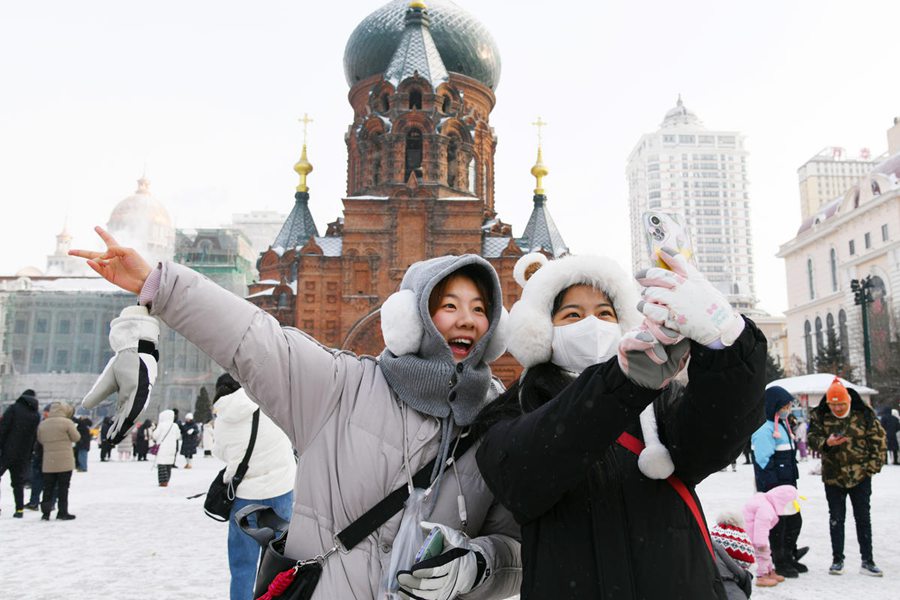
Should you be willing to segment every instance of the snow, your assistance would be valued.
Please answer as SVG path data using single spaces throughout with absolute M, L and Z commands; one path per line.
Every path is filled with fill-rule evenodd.
M 780 379 L 771 382 L 765 387 L 779 386 L 783 388 L 793 395 L 805 394 L 808 395 L 824 395 L 835 378 L 835 375 L 826 373 L 817 373 Z M 855 389 L 860 395 L 873 395 L 879 393 L 871 388 L 861 385 L 854 384 L 842 378 L 838 378 L 845 387 Z
M 14 506 L 7 473 L 2 480 L 0 535 L 3 558 L 0 568 L 1 597 L 43 600 L 98 598 L 159 599 L 171 598 L 218 599 L 228 598 L 227 526 L 203 515 L 201 498 L 189 500 L 185 497 L 203 492 L 223 464 L 215 458 L 196 457 L 193 470 L 175 469 L 169 488 L 158 488 L 153 462 L 100 462 L 96 446 L 91 453 L 88 473 L 74 473 L 69 508 L 78 518 L 72 522 L 39 521 L 40 513 L 27 510 L 23 520 L 11 518 Z M 818 461 L 801 462 L 800 492 L 809 499 L 801 504 L 804 521 L 799 545 L 812 548 L 804 560 L 811 572 L 768 589 L 754 587 L 753 599 L 792 600 L 863 597 L 869 600 L 897 598 L 897 579 L 900 573 L 900 511 L 895 510 L 900 494 L 900 466 L 887 466 L 874 478 L 872 502 L 875 562 L 887 573 L 881 580 L 858 574 L 859 559 L 852 514 L 848 500 L 845 553 L 845 574 L 839 577 L 826 574 L 831 561 L 827 505 L 819 476 L 808 473 Z M 697 488 L 709 522 L 723 511 L 739 512 L 753 492 L 753 470 L 739 459 L 736 472 L 716 472 Z

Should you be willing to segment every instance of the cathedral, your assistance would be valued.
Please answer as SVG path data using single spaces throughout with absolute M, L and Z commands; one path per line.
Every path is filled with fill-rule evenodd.
M 500 277 L 507 309 L 518 299 L 520 290 L 513 278 L 514 263 L 525 253 L 539 251 L 554 259 L 569 252 L 547 209 L 541 181 L 547 174 L 538 145 L 537 161 L 531 171 L 537 181 L 532 215 L 520 238 L 497 216 L 494 194 L 494 157 L 497 140 L 490 123 L 500 71 L 500 56 L 494 41 L 484 26 L 452 2 L 393 0 L 364 19 L 350 35 L 343 60 L 353 118 L 345 136 L 347 151 L 347 186 L 342 215 L 320 231 L 309 207 L 316 204 L 307 184 L 312 170 L 305 142 L 300 159 L 294 168 L 299 177 L 293 209 L 276 238 L 258 260 L 259 280 L 250 285 L 248 299 L 274 316 L 284 325 L 296 326 L 324 344 L 362 354 L 378 354 L 384 346 L 380 330 L 379 307 L 397 289 L 407 268 L 416 261 L 447 254 L 479 253 L 493 264 Z M 495 374 L 508 383 L 517 376 L 521 367 L 507 354 L 492 365 Z

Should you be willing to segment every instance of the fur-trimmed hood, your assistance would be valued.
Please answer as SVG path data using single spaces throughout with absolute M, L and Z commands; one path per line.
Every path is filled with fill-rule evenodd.
M 613 260 L 605 257 L 586 255 L 570 256 L 548 261 L 525 282 L 521 298 L 510 310 L 508 345 L 509 352 L 526 368 L 550 361 L 554 327 L 551 314 L 554 301 L 558 294 L 572 285 L 587 284 L 601 290 L 610 298 L 616 311 L 620 328 L 623 333 L 637 327 L 641 321 L 641 316 L 636 307 L 639 300 L 637 288 L 631 277 Z M 516 273 L 528 273 L 527 255 L 516 266 Z

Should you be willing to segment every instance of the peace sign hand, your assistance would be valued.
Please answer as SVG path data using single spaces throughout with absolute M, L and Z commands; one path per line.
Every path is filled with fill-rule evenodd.
M 95 230 L 106 245 L 106 252 L 75 249 L 68 250 L 69 255 L 87 259 L 87 264 L 96 272 L 108 281 L 129 292 L 139 295 L 144 284 L 152 269 L 145 259 L 132 248 L 120 246 L 113 236 L 102 228 L 96 225 Z

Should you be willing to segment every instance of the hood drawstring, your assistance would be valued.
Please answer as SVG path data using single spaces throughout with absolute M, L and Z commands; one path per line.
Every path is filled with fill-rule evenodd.
M 778 411 L 776 411 L 774 419 L 774 423 L 773 438 L 778 439 L 782 437 L 780 432 L 779 423 L 779 419 L 780 415 Z M 791 438 L 795 437 L 791 429 L 789 420 L 785 418 L 784 424 Z

